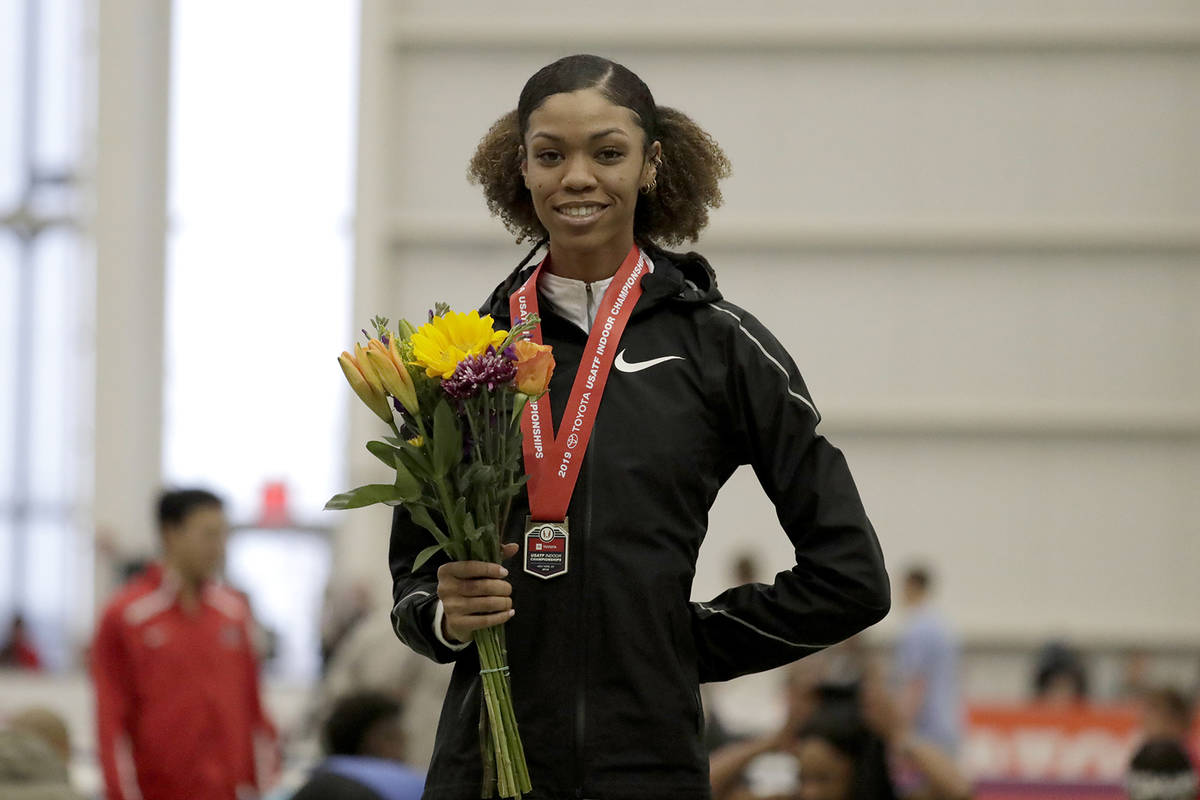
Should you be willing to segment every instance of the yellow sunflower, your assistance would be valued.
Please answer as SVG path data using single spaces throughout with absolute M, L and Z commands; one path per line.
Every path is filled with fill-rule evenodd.
M 432 321 L 421 326 L 413 335 L 411 340 L 414 363 L 426 369 L 427 376 L 447 379 L 452 376 L 459 362 L 467 357 L 483 354 L 489 346 L 499 347 L 508 335 L 506 330 L 495 331 L 492 317 L 488 315 L 481 317 L 477 311 L 465 313 L 450 311 L 441 316 L 435 316 Z

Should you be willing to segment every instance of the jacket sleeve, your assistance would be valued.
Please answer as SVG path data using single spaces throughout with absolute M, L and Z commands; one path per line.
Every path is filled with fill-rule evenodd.
M 448 560 L 444 554 L 440 553 L 429 559 L 414 573 L 411 568 L 418 553 L 434 542 L 431 534 L 413 522 L 408 511 L 399 506 L 394 508 L 389 550 L 389 561 L 393 585 L 393 608 L 391 614 L 392 627 L 398 638 L 416 652 L 442 664 L 456 660 L 464 648 L 451 649 L 435 635 L 435 620 L 438 616 L 439 600 L 437 594 L 437 568 Z
M 750 464 L 775 508 L 779 522 L 794 547 L 796 565 L 776 576 L 772 584 L 749 584 L 731 588 L 709 602 L 691 604 L 701 681 L 724 680 L 786 664 L 843 640 L 881 620 L 890 609 L 890 587 L 881 549 L 842 453 L 815 431 L 820 418 L 793 360 L 771 334 L 751 315 L 723 302 L 713 307 L 726 334 L 721 338 L 720 373 L 713 391 L 722 402 L 738 464 Z
M 130 740 L 130 731 L 134 708 L 131 665 L 123 635 L 123 622 L 117 607 L 109 607 L 102 617 L 92 645 L 91 670 L 96 696 L 96 714 L 97 748 L 108 800 L 135 800 L 140 796 Z

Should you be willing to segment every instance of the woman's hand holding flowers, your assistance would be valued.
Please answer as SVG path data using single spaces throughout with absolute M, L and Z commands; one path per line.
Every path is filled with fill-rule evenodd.
M 481 561 L 453 561 L 442 565 L 438 571 L 438 596 L 443 605 L 442 634 L 448 641 L 469 642 L 474 631 L 504 623 L 515 613 L 511 602 L 512 586 L 505 578 L 508 573 L 502 565 Z M 516 543 L 503 544 L 502 559 L 511 558 L 519 549 Z

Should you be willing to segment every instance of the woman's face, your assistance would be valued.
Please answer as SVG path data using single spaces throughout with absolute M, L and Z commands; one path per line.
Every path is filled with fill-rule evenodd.
M 658 142 L 652 143 L 649 154 L 644 147 L 644 133 L 633 110 L 613 104 L 595 88 L 551 95 L 531 114 L 522 152 L 522 171 L 538 217 L 556 247 L 584 250 L 623 246 L 627 250 L 632 244 L 634 214 L 640 188 L 656 174 L 652 160 L 662 151 Z
M 849 800 L 853 778 L 853 765 L 850 759 L 823 739 L 811 736 L 800 742 L 798 752 L 800 775 L 798 800 Z

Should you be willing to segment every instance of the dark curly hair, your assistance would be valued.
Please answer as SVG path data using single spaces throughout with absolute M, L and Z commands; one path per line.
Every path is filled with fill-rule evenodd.
M 365 690 L 339 698 L 325 722 L 321 734 L 322 745 L 326 753 L 333 756 L 344 755 L 350 756 L 365 755 L 363 745 L 373 726 L 383 721 L 397 718 L 404 709 L 398 700 L 382 692 Z
M 708 210 L 722 203 L 719 180 L 730 175 L 730 163 L 716 141 L 684 113 L 656 104 L 648 87 L 636 74 L 619 64 L 595 55 L 572 55 L 545 66 L 528 80 L 520 95 L 518 107 L 497 120 L 481 140 L 468 167 L 469 181 L 482 185 L 489 210 L 516 236 L 516 241 L 543 240 L 548 234 L 537 217 L 530 193 L 524 184 L 518 152 L 527 132 L 530 115 L 550 96 L 594 87 L 613 103 L 633 111 L 645 134 L 644 151 L 655 140 L 662 144 L 662 164 L 657 168 L 656 187 L 648 194 L 639 195 L 634 221 L 635 240 L 669 246 L 696 239 L 708 222 Z

